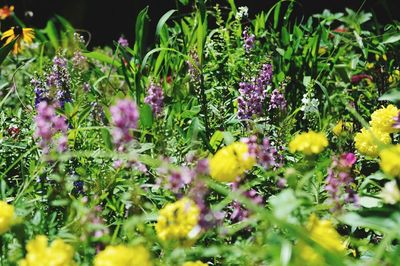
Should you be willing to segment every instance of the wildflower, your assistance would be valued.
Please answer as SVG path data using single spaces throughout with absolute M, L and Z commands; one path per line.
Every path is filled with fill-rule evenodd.
M 363 128 L 362 127 L 361 132 L 356 133 L 355 137 L 354 138 L 355 144 L 355 148 L 362 154 L 373 157 L 377 157 L 379 152 L 378 142 L 380 144 L 389 144 L 391 143 L 391 139 L 389 133 L 383 132 L 373 127 L 369 129 Z
M 15 39 L 17 39 L 14 45 L 13 49 L 13 53 L 16 54 L 22 51 L 22 47 L 21 45 L 22 41 L 23 41 L 28 44 L 32 43 L 34 38 L 34 30 L 31 28 L 22 28 L 18 26 L 16 26 L 3 33 L 2 37 L 1 35 L 1 40 L 5 40 L 5 42 L 4 46 L 10 43 L 11 42 Z
M 117 101 L 115 105 L 110 108 L 111 115 L 112 119 L 112 123 L 113 123 L 115 127 L 112 132 L 114 142 L 119 150 L 123 150 L 123 145 L 130 142 L 133 138 L 130 130 L 136 129 L 139 117 L 139 113 L 136 104 L 132 100 L 126 99 Z
M 14 6 L 11 5 L 11 6 L 6 5 L 1 8 L 0 9 L 0 20 L 4 20 L 10 16 L 11 16 L 11 15 L 14 11 Z
M 351 202 L 356 203 L 358 199 L 356 192 L 351 188 L 354 183 L 354 179 L 351 173 L 352 167 L 356 161 L 356 156 L 352 153 L 343 153 L 338 157 L 334 157 L 331 166 L 328 170 L 328 175 L 326 179 L 326 189 L 330 197 L 330 199 L 334 205 L 333 210 L 335 211 L 341 209 L 342 205 L 343 205 L 342 201 L 347 202 Z
M 290 152 L 294 153 L 298 151 L 303 153 L 306 155 L 310 155 L 317 154 L 323 151 L 328 145 L 328 141 L 324 133 L 320 133 L 312 131 L 310 131 L 306 133 L 302 133 L 296 136 L 289 144 L 289 148 Z
M 312 240 L 316 242 L 322 247 L 326 250 L 334 253 L 341 254 L 345 251 L 345 245 L 341 240 L 339 235 L 329 220 L 319 220 L 317 216 L 314 214 L 310 216 L 308 223 L 306 227 L 309 236 Z M 326 265 L 323 257 L 310 246 L 302 241 L 298 245 L 300 252 L 300 256 L 303 260 L 307 262 L 307 265 Z
M 195 52 L 197 51 L 191 51 L 190 50 L 189 55 L 191 59 L 187 61 L 188 68 L 188 72 L 191 80 L 195 85 L 198 85 L 200 82 L 201 77 L 200 68 L 199 58 L 197 53 Z
M 238 85 L 240 86 L 239 91 L 240 95 L 237 100 L 238 102 L 238 117 L 241 119 L 247 119 L 251 118 L 255 115 L 261 115 L 263 111 L 263 106 L 265 99 L 267 95 L 266 86 L 271 83 L 272 75 L 272 66 L 269 64 L 264 64 L 261 69 L 259 75 L 251 82 L 242 82 Z
M 177 193 L 183 188 L 187 185 L 190 184 L 193 179 L 195 175 L 195 174 L 192 170 L 187 167 L 182 167 L 179 169 L 174 169 L 170 170 L 163 167 L 162 167 L 160 168 L 159 169 L 159 174 L 162 175 L 166 172 L 166 179 L 167 181 L 165 185 L 165 188 L 172 191 L 172 192 Z
M 157 116 L 161 115 L 163 108 L 163 103 L 164 99 L 163 90 L 161 87 L 154 84 L 151 84 L 149 88 L 148 89 L 148 95 L 145 97 L 144 102 L 150 105 L 155 116 Z
M 239 201 L 234 200 L 232 203 L 232 212 L 230 218 L 233 221 L 237 222 L 242 221 L 250 216 L 250 213 L 248 209 L 241 205 Z M 262 204 L 264 200 L 253 188 L 242 193 L 244 197 L 245 197 L 251 200 L 254 204 L 258 205 L 262 205 Z M 232 191 L 237 191 L 239 188 L 239 183 L 235 182 L 231 186 Z
M 385 203 L 394 205 L 395 204 L 398 202 L 400 202 L 400 191 L 398 186 L 396 180 L 392 180 L 392 181 L 386 183 L 384 187 L 380 193 L 380 197 L 382 198 Z
M 215 179 L 222 182 L 233 182 L 238 177 L 245 173 L 246 171 L 251 169 L 256 162 L 255 158 L 249 154 L 248 146 L 244 143 L 236 142 L 225 147 L 221 149 L 210 159 L 209 163 L 210 171 L 210 175 Z
M 68 127 L 65 118 L 61 116 L 56 115 L 54 106 L 50 105 L 46 102 L 39 102 L 37 109 L 38 113 L 35 119 L 36 125 L 35 138 L 41 138 L 39 145 L 43 150 L 44 153 L 47 154 L 54 143 L 53 139 L 58 133 L 62 135 L 59 139 L 58 150 L 61 152 L 66 150 L 67 146 L 67 139 L 66 134 Z
M 14 214 L 15 216 L 14 208 L 13 206 L 8 204 L 4 201 L 0 201 L 0 236 L 10 229 L 11 226 L 14 221 Z
M 55 98 L 58 102 L 59 107 L 63 108 L 66 102 L 71 102 L 71 98 L 70 89 L 71 84 L 70 75 L 67 67 L 68 63 L 67 59 L 56 55 L 53 59 L 53 65 L 50 72 L 46 78 L 46 84 L 48 88 L 54 88 L 56 92 Z
M 85 56 L 79 51 L 75 51 L 71 60 L 74 67 L 75 68 L 79 70 L 84 70 L 87 66 L 87 60 Z
M 337 136 L 340 136 L 343 132 L 344 131 L 352 131 L 353 125 L 353 123 L 349 122 L 344 122 L 343 120 L 339 120 L 336 125 L 332 128 L 332 132 Z
M 270 102 L 269 106 L 268 111 L 270 111 L 273 109 L 278 109 L 282 111 L 286 109 L 287 105 L 287 102 L 283 94 L 277 89 L 274 89 L 271 95 Z
M 94 266 L 149 266 L 153 265 L 151 261 L 150 254 L 146 248 L 140 245 L 138 246 L 130 247 L 122 245 L 115 246 L 109 246 L 95 256 L 94 262 Z
M 249 10 L 247 6 L 240 6 L 238 9 L 238 11 L 235 16 L 235 19 L 242 20 L 240 19 L 244 18 L 248 17 L 248 12 Z
M 73 261 L 74 251 L 73 247 L 65 243 L 62 239 L 57 239 L 52 242 L 50 246 L 48 246 L 48 240 L 46 236 L 40 235 L 34 239 L 29 241 L 26 247 L 27 253 L 25 259 L 19 261 L 19 266 L 73 266 L 77 264 Z
M 388 106 L 375 111 L 371 116 L 371 118 L 370 125 L 374 128 L 378 129 L 383 132 L 388 133 L 392 133 L 397 132 L 400 130 L 394 127 L 395 122 L 395 118 L 399 115 L 399 109 L 393 105 L 388 105 Z
M 316 98 L 312 98 L 314 97 L 314 93 L 312 92 L 308 92 L 304 94 L 301 101 L 302 101 L 302 105 L 300 109 L 304 114 L 303 115 L 303 119 L 311 119 L 317 115 L 318 114 L 319 100 Z
M 277 151 L 272 145 L 271 147 L 270 141 L 268 138 L 264 138 L 262 143 L 260 146 L 257 142 L 257 137 L 253 135 L 249 138 L 244 138 L 240 141 L 248 145 L 248 150 L 249 155 L 255 158 L 256 158 L 258 164 L 262 166 L 266 169 L 268 169 L 271 167 L 275 167 L 279 165 L 276 161 L 275 159 L 278 155 Z
M 206 266 L 209 265 L 200 261 L 194 261 L 196 262 L 189 261 L 191 262 L 186 262 L 181 266 Z
M 196 204 L 190 199 L 186 198 L 182 198 L 176 202 L 167 204 L 164 208 L 160 210 L 156 225 L 155 226 L 156 231 L 159 238 L 164 241 L 169 240 L 192 240 L 196 238 L 200 231 L 200 227 L 198 225 L 199 220 L 200 210 Z
M 124 36 L 120 36 L 119 41 L 118 39 L 118 44 L 122 47 L 127 47 L 129 46 L 129 42 L 128 41 Z
M 244 47 L 246 51 L 247 52 L 248 52 L 253 48 L 255 41 L 255 36 L 254 34 L 250 34 L 248 28 L 247 28 L 242 32 L 244 43 Z
M 380 161 L 380 166 L 384 173 L 392 177 L 400 177 L 400 144 L 384 149 L 379 154 L 381 160 Z

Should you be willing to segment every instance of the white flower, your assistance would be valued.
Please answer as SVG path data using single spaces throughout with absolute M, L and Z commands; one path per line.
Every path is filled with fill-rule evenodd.
M 384 202 L 390 204 L 394 204 L 400 201 L 400 191 L 395 180 L 389 182 L 387 182 L 381 192 L 380 195 Z
M 242 19 L 244 17 L 248 17 L 248 10 L 249 10 L 247 6 L 242 6 L 238 8 L 238 12 L 236 14 L 235 18 L 238 19 Z

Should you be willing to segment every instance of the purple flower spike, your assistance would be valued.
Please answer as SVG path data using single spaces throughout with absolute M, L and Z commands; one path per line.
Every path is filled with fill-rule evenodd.
M 154 84 L 151 84 L 148 90 L 148 95 L 145 97 L 144 102 L 150 105 L 155 116 L 160 116 L 162 113 L 164 101 L 164 96 L 163 91 L 161 87 Z
M 129 143 L 133 138 L 133 137 L 130 131 L 136 129 L 139 117 L 139 113 L 136 104 L 132 101 L 128 99 L 123 99 L 125 100 L 120 100 L 113 106 L 110 109 L 112 119 L 112 123 L 115 127 L 112 133 L 113 138 L 114 142 L 119 150 L 124 150 L 124 144 Z

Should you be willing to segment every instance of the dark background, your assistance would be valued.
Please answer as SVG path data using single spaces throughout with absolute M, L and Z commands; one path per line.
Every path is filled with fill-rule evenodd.
M 71 21 L 75 28 L 88 30 L 92 36 L 90 46 L 112 44 L 112 40 L 117 40 L 122 33 L 133 43 L 135 19 L 139 11 L 149 5 L 149 13 L 151 21 L 149 28 L 149 37 L 154 36 L 154 31 L 159 18 L 170 9 L 176 9 L 177 0 L 64 0 L 0 0 L 0 7 L 5 4 L 14 4 L 17 15 L 31 26 L 44 28 L 47 20 L 55 14 L 61 15 Z M 328 9 L 334 12 L 343 11 L 347 7 L 357 10 L 362 6 L 363 10 L 373 12 L 381 23 L 388 23 L 394 19 L 398 19 L 400 15 L 398 7 L 400 4 L 400 0 L 299 0 L 295 13 L 298 18 L 306 17 L 324 10 Z M 263 10 L 269 10 L 278 0 L 236 0 L 236 6 L 248 6 L 251 16 Z M 211 5 L 217 2 L 224 6 L 228 6 L 227 1 L 221 0 L 207 1 Z M 33 11 L 33 17 L 29 18 L 25 15 L 25 11 Z M 185 7 L 181 12 L 188 12 L 191 8 Z

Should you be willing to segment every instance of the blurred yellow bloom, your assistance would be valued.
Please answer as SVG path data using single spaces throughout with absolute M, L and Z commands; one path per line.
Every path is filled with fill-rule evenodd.
M 181 266 L 206 266 L 209 265 L 200 261 L 196 261 L 194 262 L 186 262 Z
M 129 247 L 122 245 L 115 246 L 109 246 L 95 256 L 94 262 L 94 266 L 149 266 L 153 265 L 151 261 L 150 255 L 148 251 L 145 247 L 141 246 Z
M 57 239 L 52 242 L 50 246 L 48 246 L 48 241 L 47 237 L 43 235 L 39 235 L 34 239 L 29 241 L 26 247 L 27 253 L 25 259 L 19 261 L 19 266 L 72 266 L 76 265 L 73 260 L 74 250 L 72 246 L 65 243 L 62 239 Z
M 200 228 L 198 225 L 200 210 L 198 206 L 189 198 L 183 198 L 174 203 L 167 204 L 164 208 L 160 210 L 159 214 L 155 228 L 158 236 L 162 241 L 169 240 L 193 240 L 197 237 L 200 232 Z
M 381 160 L 380 161 L 380 166 L 383 172 L 388 175 L 392 177 L 400 177 L 400 144 L 384 149 L 379 154 Z
M 14 45 L 13 49 L 13 53 L 16 54 L 20 52 L 21 52 L 22 48 L 21 44 L 22 42 L 23 41 L 28 44 L 32 43 L 34 38 L 34 30 L 31 28 L 22 28 L 18 26 L 16 26 L 3 33 L 3 34 L 1 38 L 2 41 L 5 40 L 5 42 L 4 46 L 8 44 L 17 38 L 17 40 Z
M 11 205 L 10 205 L 3 201 L 0 201 L 0 235 L 1 235 L 10 229 L 11 226 L 14 220 L 15 213 L 14 211 L 14 207 Z
M 397 129 L 393 127 L 393 126 L 395 122 L 395 117 L 397 117 L 399 113 L 399 109 L 393 105 L 389 105 L 387 106 L 375 111 L 371 116 L 371 118 L 370 125 L 374 128 L 378 129 L 383 132 L 390 133 L 398 132 L 400 129 Z
M 374 68 L 375 64 L 373 63 L 367 63 L 366 65 L 367 69 L 371 69 Z
M 12 14 L 14 10 L 14 6 L 8 6 L 6 5 L 1 8 L 0 9 L 0 20 L 4 20 Z
M 289 149 L 291 153 L 300 152 L 301 152 L 306 155 L 318 154 L 319 153 L 323 151 L 328 145 L 328 141 L 324 133 L 323 133 L 311 131 L 307 132 L 304 132 L 295 136 L 293 140 L 289 143 Z
M 361 132 L 356 133 L 356 134 L 354 138 L 355 144 L 355 148 L 362 154 L 373 157 L 377 157 L 379 153 L 379 145 L 377 144 L 390 144 L 391 142 L 391 138 L 389 133 L 383 132 L 372 127 L 372 128 L 368 129 L 364 128 L 361 129 Z
M 245 173 L 245 171 L 249 170 L 255 165 L 256 161 L 254 157 L 249 155 L 247 143 L 236 142 L 225 147 L 219 150 L 210 160 L 210 175 L 215 179 L 222 182 L 234 182 L 236 179 L 238 177 Z
M 335 229 L 332 224 L 330 220 L 321 220 L 314 214 L 310 216 L 306 229 L 310 238 L 316 242 L 322 247 L 327 250 L 331 252 L 339 254 L 343 254 L 346 247 Z M 305 265 L 326 265 L 324 258 L 316 251 L 311 247 L 302 241 L 300 241 L 298 247 L 300 251 L 300 255 L 303 260 L 308 263 Z

